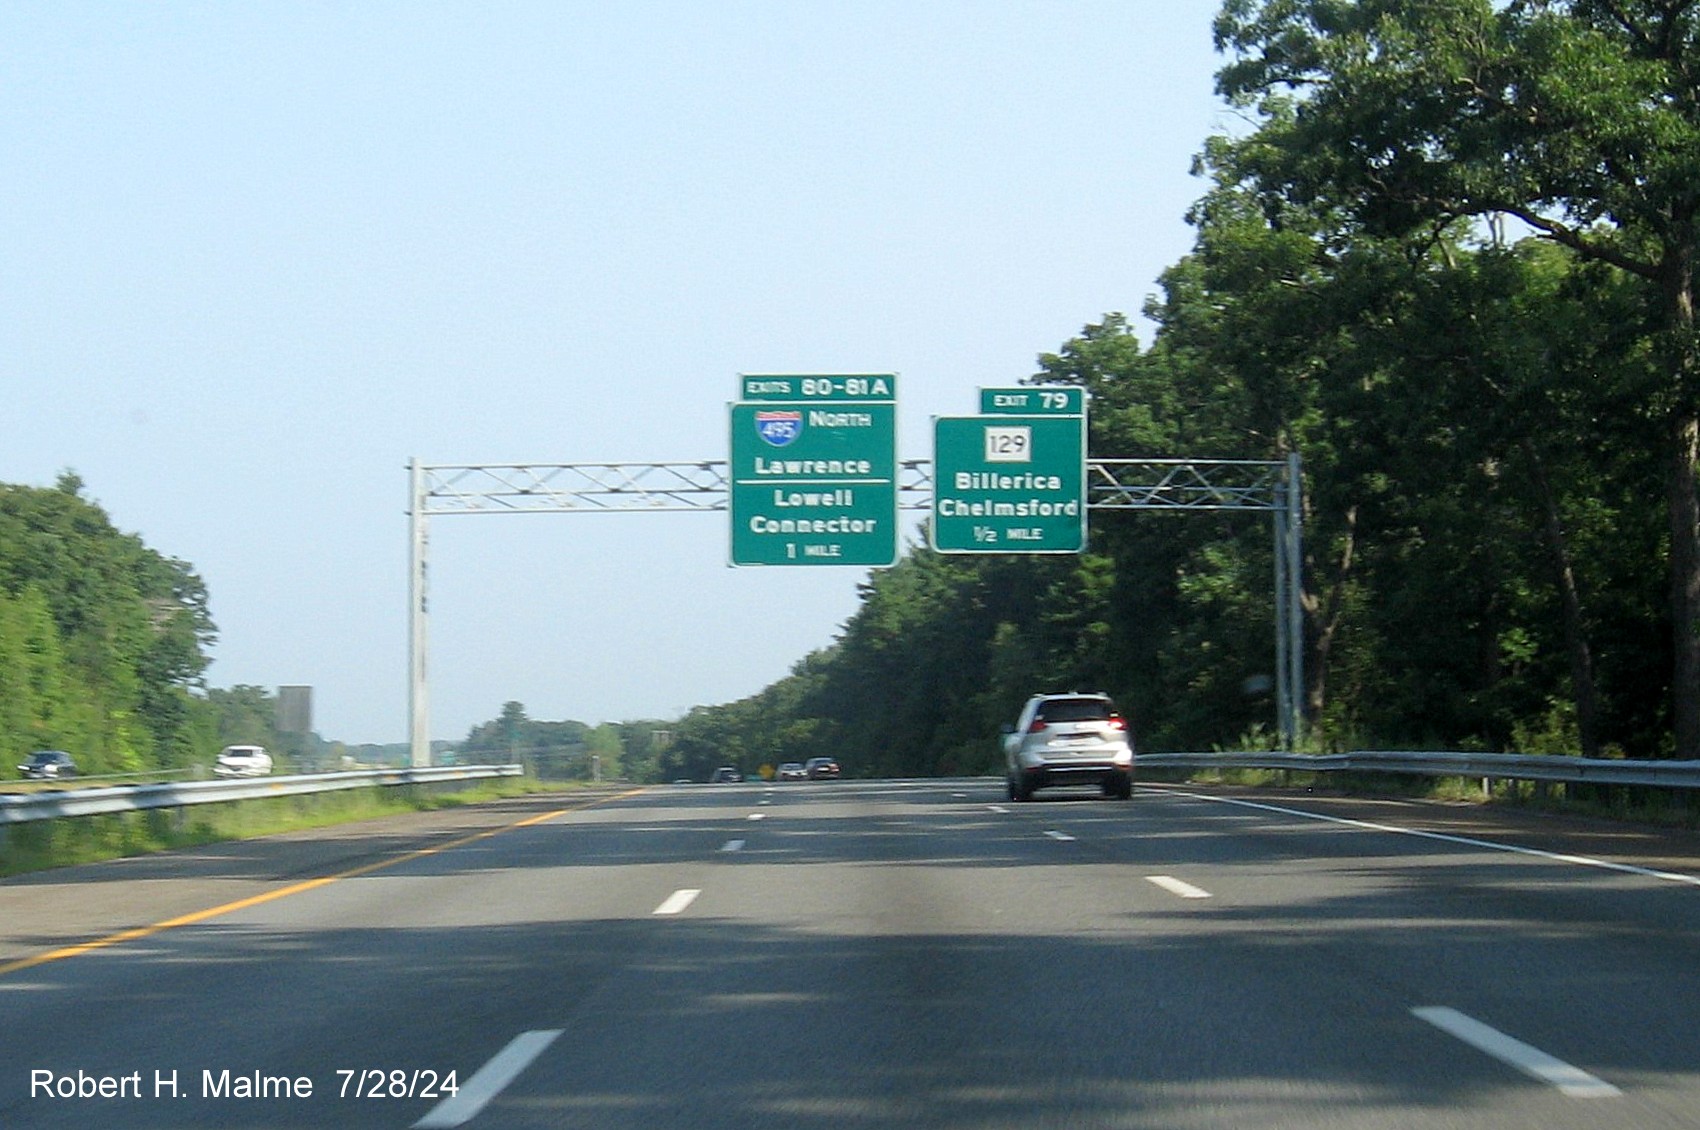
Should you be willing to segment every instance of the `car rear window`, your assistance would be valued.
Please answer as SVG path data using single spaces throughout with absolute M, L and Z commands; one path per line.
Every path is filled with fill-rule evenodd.
M 1116 712 L 1113 705 L 1109 701 L 1099 698 L 1072 698 L 1053 700 L 1040 704 L 1036 717 L 1047 722 L 1101 721 L 1115 716 Z

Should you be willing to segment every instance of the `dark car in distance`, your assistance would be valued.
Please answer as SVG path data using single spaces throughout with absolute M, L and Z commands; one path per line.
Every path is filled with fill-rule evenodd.
M 826 757 L 817 757 L 809 759 L 805 766 L 805 772 L 809 780 L 834 779 L 840 778 L 841 768 L 834 758 Z
M 70 754 L 64 751 L 49 750 L 33 752 L 18 768 L 25 778 L 52 779 L 77 776 L 77 768 Z

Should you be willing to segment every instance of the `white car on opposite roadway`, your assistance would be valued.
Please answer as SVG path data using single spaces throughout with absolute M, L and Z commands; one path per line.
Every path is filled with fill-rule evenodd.
M 229 745 L 220 752 L 215 762 L 214 773 L 222 777 L 241 777 L 269 775 L 273 767 L 272 758 L 263 747 L 256 745 Z

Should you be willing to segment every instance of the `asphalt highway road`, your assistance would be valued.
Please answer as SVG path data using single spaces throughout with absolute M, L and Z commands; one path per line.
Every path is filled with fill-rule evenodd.
M 1691 839 L 1410 804 L 1146 785 L 1127 803 L 1059 791 L 1013 805 L 994 781 L 654 787 L 592 798 L 540 798 L 0 881 L 0 1127 L 595 1127 L 688 1128 L 1491 1127 L 1502 1130 L 1700 1127 L 1700 867 Z

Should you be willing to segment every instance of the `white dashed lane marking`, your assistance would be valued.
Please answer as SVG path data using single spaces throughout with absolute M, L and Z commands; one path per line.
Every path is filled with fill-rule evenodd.
M 651 913 L 656 916 L 667 916 L 679 914 L 692 904 L 701 893 L 700 889 L 681 889 L 676 891 Z
M 1183 881 L 1167 875 L 1146 876 L 1147 881 L 1171 893 L 1184 898 L 1195 899 L 1202 899 L 1212 897 L 1209 892 Z
M 1621 1092 L 1617 1087 L 1451 1008 L 1445 1007 L 1421 1007 L 1412 1009 L 1414 1015 L 1464 1042 L 1538 1080 L 1555 1087 L 1563 1094 L 1578 1098 L 1603 1098 L 1620 1096 Z
M 457 1093 L 439 1103 L 412 1126 L 418 1130 L 449 1130 L 462 1125 L 474 1117 L 560 1035 L 563 1030 L 539 1030 L 521 1033 L 464 1083 L 460 1084 Z

